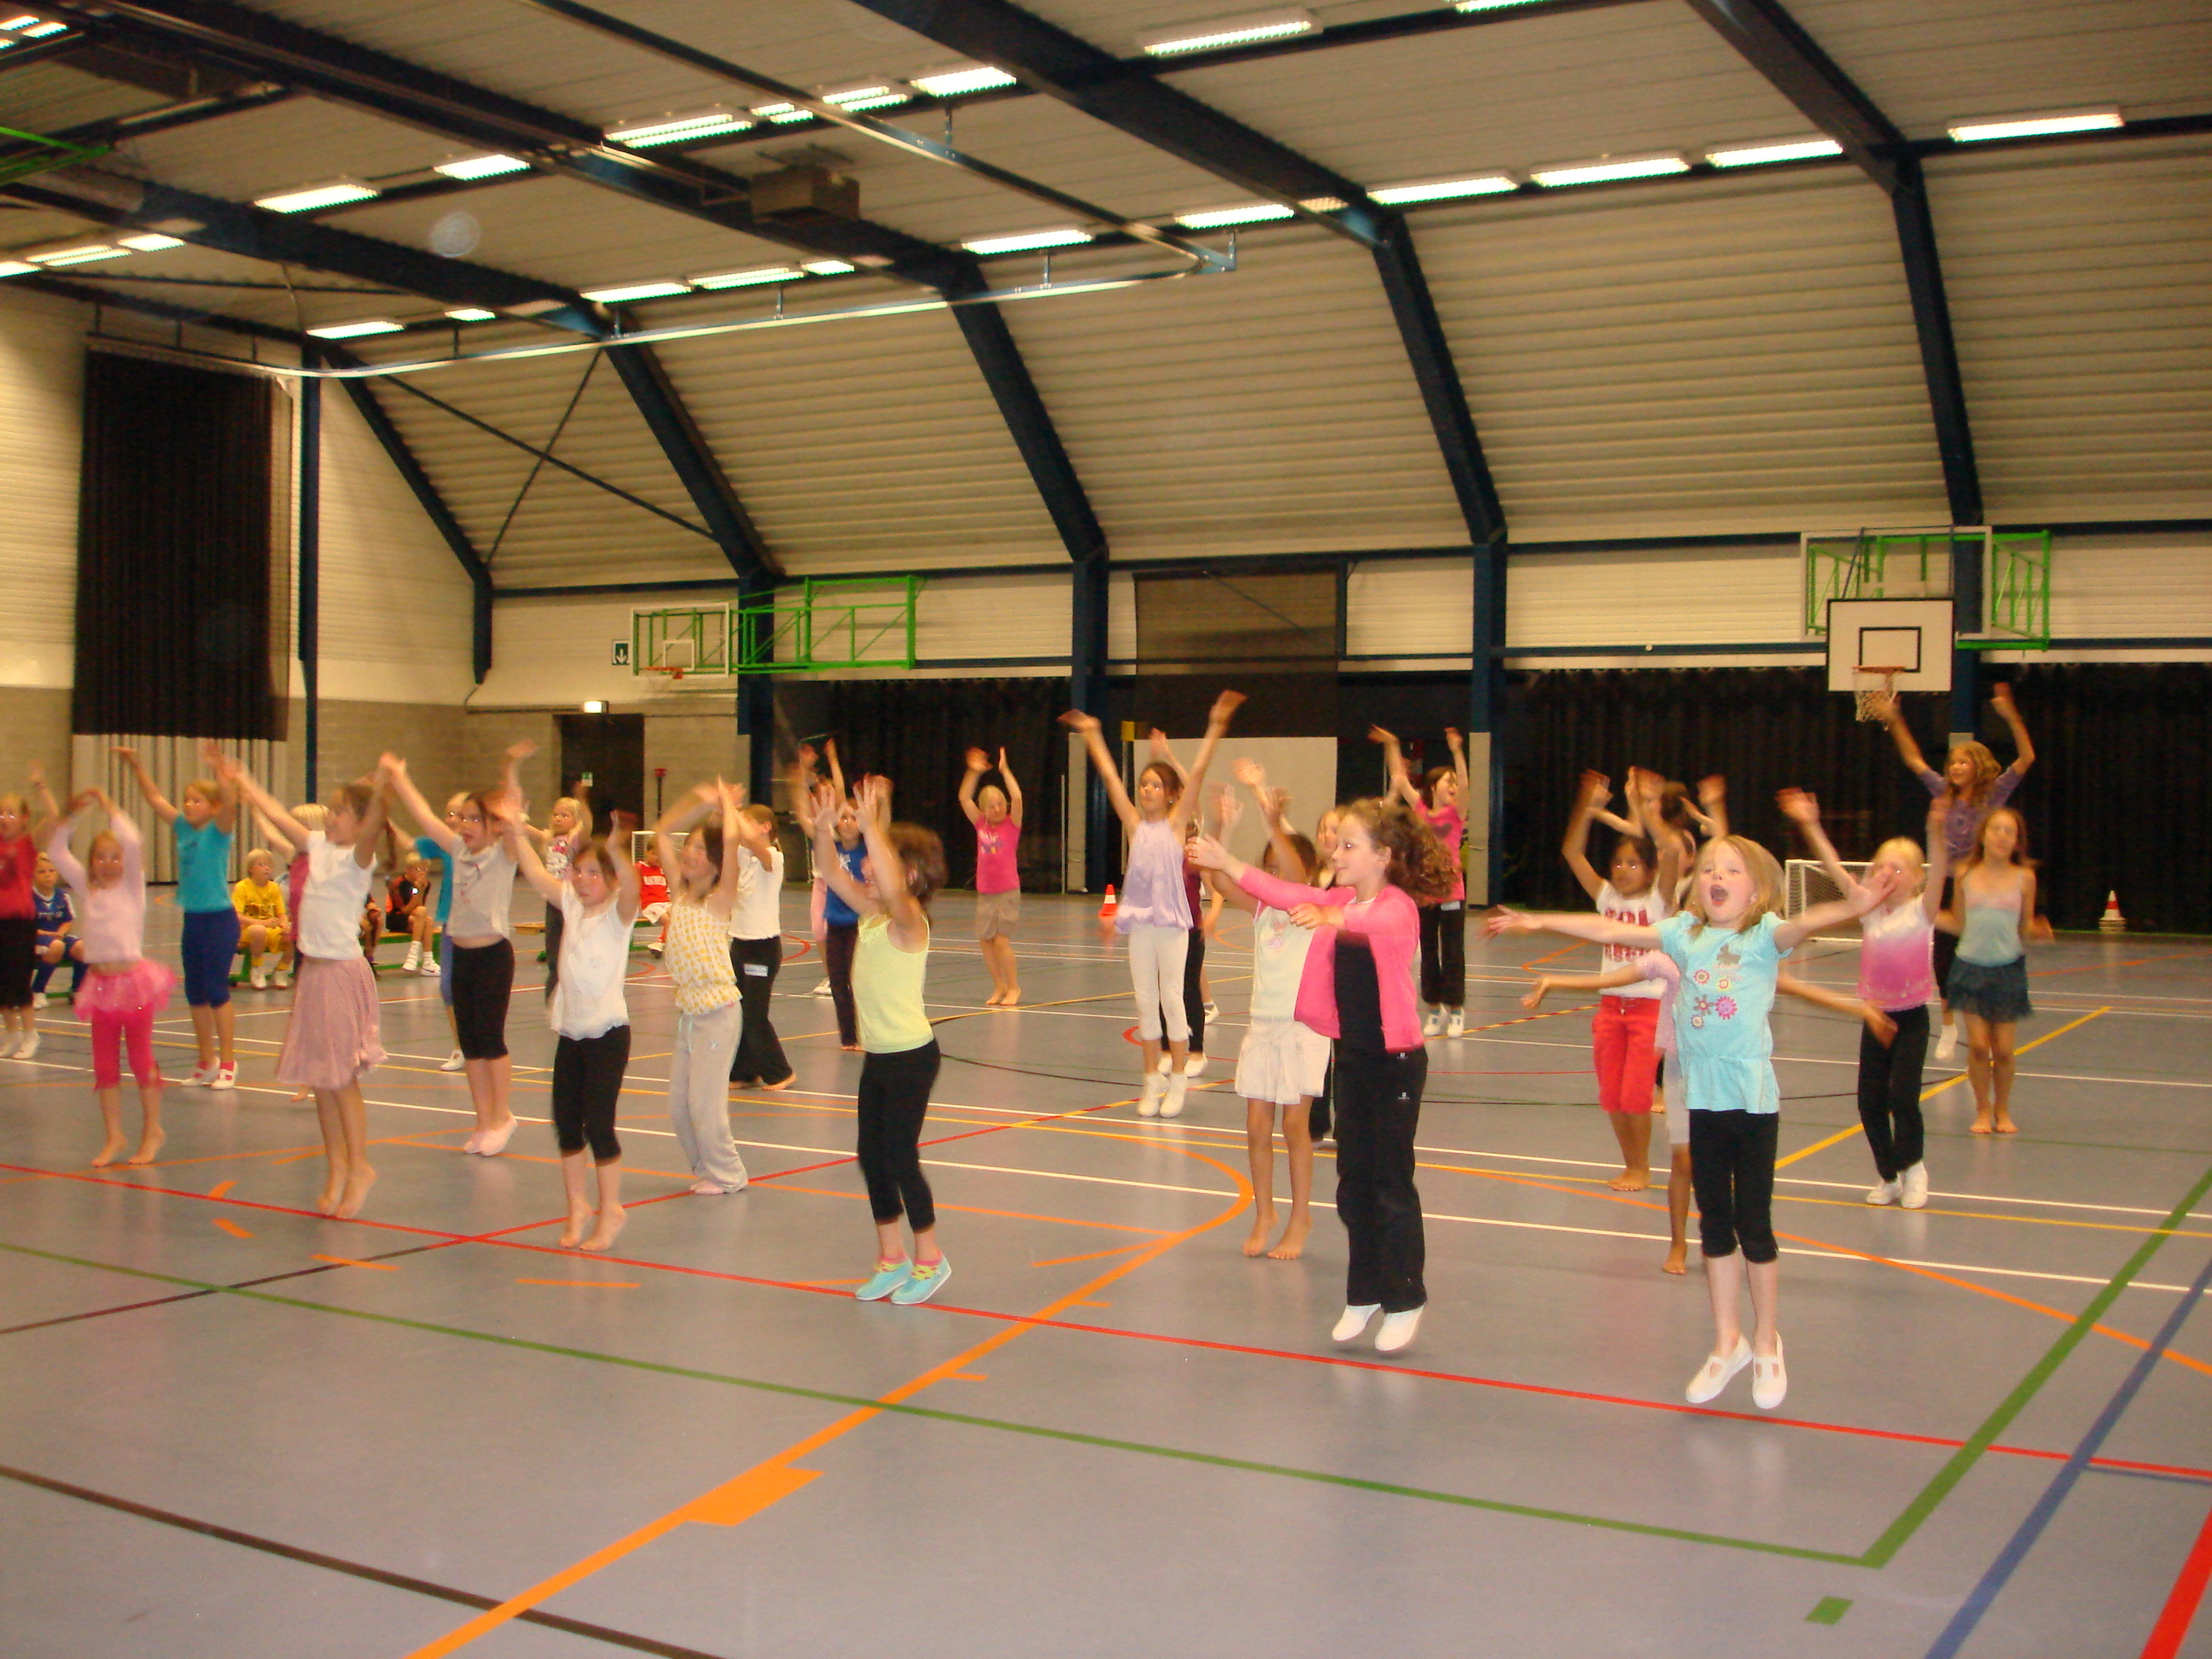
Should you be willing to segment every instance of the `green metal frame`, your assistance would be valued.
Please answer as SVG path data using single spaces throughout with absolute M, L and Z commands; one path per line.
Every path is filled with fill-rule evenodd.
M 0 125 L 0 140 L 4 140 L 9 149 L 23 144 L 39 147 L 30 154 L 0 153 L 0 184 L 4 184 L 61 166 L 87 161 L 108 153 L 108 146 L 87 147 L 32 132 Z
M 2048 531 L 1998 532 L 1975 526 L 1942 529 L 1884 532 L 1861 530 L 1850 537 L 1807 535 L 1802 538 L 1804 627 L 1808 636 L 1825 636 L 1828 601 L 1834 599 L 1946 597 L 1951 590 L 1948 579 L 1936 589 L 1935 560 L 1939 551 L 1948 558 L 1960 543 L 1979 544 L 1983 553 L 1984 631 L 1956 637 L 1955 647 L 1963 650 L 2046 649 L 2051 642 L 2051 533 Z
M 738 672 L 785 673 L 856 667 L 914 668 L 916 659 L 916 606 L 924 579 L 914 575 L 802 580 L 735 610 L 734 655 Z
M 1960 649 L 2047 649 L 2051 642 L 2051 534 L 2047 530 L 1992 533 L 1984 572 L 1985 635 L 1957 640 Z
M 634 677 L 644 678 L 648 671 L 664 666 L 664 646 L 689 639 L 693 644 L 693 661 L 684 665 L 685 676 L 726 678 L 734 672 L 732 663 L 732 617 L 726 603 L 633 611 L 630 668 Z

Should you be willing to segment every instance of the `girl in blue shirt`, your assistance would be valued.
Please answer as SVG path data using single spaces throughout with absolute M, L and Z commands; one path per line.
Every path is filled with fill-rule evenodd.
M 1489 933 L 1550 931 L 1597 944 L 1662 952 L 1680 972 L 1674 1012 L 1676 1052 L 1691 1127 L 1692 1170 L 1716 1331 L 1715 1349 L 1685 1389 L 1692 1405 L 1711 1401 L 1747 1364 L 1753 1368 L 1753 1402 L 1771 1410 L 1785 1398 L 1787 1381 L 1777 1321 L 1778 1253 L 1770 1215 L 1780 1110 L 1769 1020 L 1781 961 L 1810 934 L 1856 918 L 1887 898 L 1893 882 L 1866 883 L 1850 897 L 1782 918 L 1783 872 L 1771 853 L 1740 836 L 1711 840 L 1699 853 L 1682 909 L 1655 927 L 1618 922 L 1596 915 L 1499 912 L 1488 923 Z M 1739 1301 L 1747 1276 L 1754 1315 L 1754 1332 L 1747 1343 L 1740 1329 Z
M 184 981 L 198 1048 L 198 1065 L 184 1085 L 228 1091 L 236 1088 L 235 1013 L 230 997 L 230 971 L 239 947 L 240 924 L 231 899 L 231 851 L 239 803 L 235 790 L 211 780 L 196 780 L 186 785 L 178 805 L 166 799 L 134 748 L 116 745 L 112 752 L 132 769 L 149 808 L 173 830 L 177 860 L 177 905 L 183 914 L 180 951 Z M 203 754 L 213 769 L 212 745 L 203 744 Z

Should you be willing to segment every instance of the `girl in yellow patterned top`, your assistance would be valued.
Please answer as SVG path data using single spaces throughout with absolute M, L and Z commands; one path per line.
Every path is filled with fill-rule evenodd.
M 240 948 L 246 957 L 252 987 L 266 988 L 269 971 L 260 962 L 264 953 L 275 954 L 282 965 L 288 948 L 289 921 L 283 887 L 273 880 L 273 856 L 268 850 L 256 848 L 246 856 L 246 875 L 233 886 L 232 902 L 241 921 Z

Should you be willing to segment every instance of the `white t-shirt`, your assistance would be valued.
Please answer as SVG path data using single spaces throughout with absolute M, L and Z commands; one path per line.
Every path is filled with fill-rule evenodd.
M 1602 883 L 1596 901 L 1597 910 L 1607 919 L 1632 926 L 1656 927 L 1671 912 L 1656 882 L 1642 893 L 1632 897 L 1621 896 L 1608 881 Z M 1644 953 L 1644 947 L 1609 945 L 1602 947 L 1603 968 L 1607 971 L 1636 964 Z M 1613 988 L 1606 994 L 1624 998 L 1658 998 L 1668 988 L 1658 981 L 1650 979 Z
M 457 942 L 491 935 L 511 938 L 510 908 L 517 866 L 504 842 L 498 841 L 473 854 L 464 852 L 453 854 L 453 897 L 446 929 Z
M 780 901 L 785 871 L 785 858 L 780 848 L 770 842 L 770 861 L 765 866 L 747 848 L 739 847 L 740 872 L 738 893 L 730 912 L 729 932 L 732 939 L 756 940 L 777 937 L 781 932 Z
M 611 899 L 597 915 L 588 914 L 572 887 L 563 887 L 559 906 L 564 922 L 558 981 L 549 1010 L 550 1023 L 558 1035 L 580 1040 L 595 1037 L 629 1023 L 624 986 L 632 924 L 622 919 L 617 901 Z
M 356 860 L 355 847 L 332 845 L 323 830 L 310 831 L 306 848 L 308 866 L 297 917 L 298 946 L 303 956 L 340 961 L 362 955 L 361 919 L 374 879 L 374 871 Z
M 1293 1019 L 1297 994 L 1315 932 L 1295 924 L 1286 911 L 1262 905 L 1255 910 L 1254 919 L 1254 963 L 1250 1015 L 1253 1021 Z

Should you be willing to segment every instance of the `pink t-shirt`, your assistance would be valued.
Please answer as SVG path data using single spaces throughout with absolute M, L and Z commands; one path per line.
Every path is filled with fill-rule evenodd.
M 1862 919 L 1863 939 L 1859 966 L 1858 996 L 1871 1006 L 1888 1012 L 1906 1010 L 1936 1000 L 1932 963 L 1933 927 L 1918 899 L 1871 912 Z
M 1463 813 L 1455 806 L 1422 808 L 1423 815 L 1448 850 L 1455 870 L 1455 883 L 1448 897 L 1449 902 L 1463 902 L 1465 896 L 1464 866 L 1461 854 L 1466 820 Z
M 977 843 L 975 890 L 980 894 L 994 894 L 1016 890 L 1019 887 L 1017 848 L 1020 832 L 1018 825 L 1010 817 L 994 824 L 981 820 L 975 824 Z

